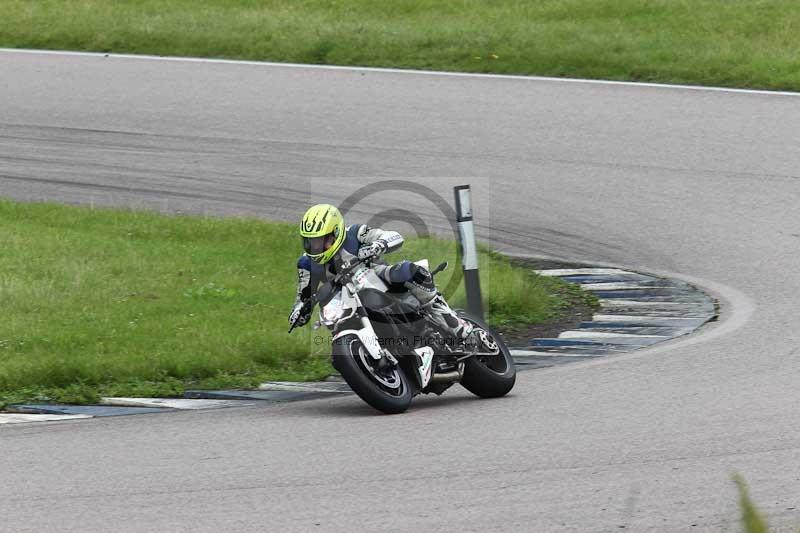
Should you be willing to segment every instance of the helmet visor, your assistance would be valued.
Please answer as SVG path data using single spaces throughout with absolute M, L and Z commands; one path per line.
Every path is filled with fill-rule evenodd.
M 333 233 L 319 237 L 303 237 L 303 246 L 306 253 L 310 256 L 316 256 L 322 254 L 334 244 L 335 240 Z

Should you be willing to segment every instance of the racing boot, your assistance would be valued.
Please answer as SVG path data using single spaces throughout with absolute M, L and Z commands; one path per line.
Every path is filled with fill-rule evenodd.
M 436 296 L 424 307 L 429 307 L 433 312 L 432 314 L 438 315 L 443 321 L 447 323 L 449 329 L 454 332 L 455 336 L 460 342 L 464 342 L 472 332 L 473 328 L 471 323 L 462 319 L 449 305 L 441 294 L 437 292 Z
M 432 276 L 428 270 L 417 266 L 410 281 L 405 282 L 405 286 L 409 291 L 420 303 L 423 310 L 428 311 L 431 317 L 440 329 L 452 332 L 456 341 L 462 345 L 472 332 L 472 325 L 462 319 L 452 310 L 443 297 L 436 289 Z

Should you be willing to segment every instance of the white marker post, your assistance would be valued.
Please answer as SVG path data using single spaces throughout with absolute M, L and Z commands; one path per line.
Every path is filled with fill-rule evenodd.
M 478 268 L 478 258 L 473 221 L 471 197 L 471 190 L 469 185 L 454 187 L 456 210 L 462 257 L 462 263 L 467 300 L 467 309 L 469 313 L 478 318 L 483 319 L 482 296 Z

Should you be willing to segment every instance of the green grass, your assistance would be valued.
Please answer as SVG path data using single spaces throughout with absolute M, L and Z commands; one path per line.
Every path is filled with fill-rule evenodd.
M 331 372 L 323 344 L 314 342 L 312 328 L 303 328 L 288 336 L 286 317 L 294 300 L 299 242 L 294 225 L 247 219 L 199 218 L 120 210 L 99 210 L 50 204 L 29 204 L 0 200 L 0 403 L 25 399 L 46 399 L 86 403 L 102 395 L 177 395 L 187 386 L 205 388 L 253 386 L 266 379 L 302 380 L 319 378 Z M 483 251 L 481 257 L 488 315 L 494 324 L 515 320 L 539 322 L 559 316 L 570 303 L 585 297 L 562 282 L 542 278 L 512 266 L 503 258 Z M 428 256 L 432 261 L 455 260 L 455 243 L 425 239 L 408 242 L 404 250 L 388 260 Z M 460 290 L 451 301 L 464 301 Z
M 739 501 L 742 514 L 741 518 L 743 529 L 747 533 L 768 533 L 769 529 L 767 523 L 750 498 L 746 483 L 742 477 L 738 474 L 733 476 L 733 480 L 739 493 Z
M 800 11 L 795 0 L 475 0 L 394 0 L 386 3 L 369 0 L 117 0 L 4 0 L 0 5 L 0 46 L 233 58 L 277 61 L 579 77 L 800 90 Z

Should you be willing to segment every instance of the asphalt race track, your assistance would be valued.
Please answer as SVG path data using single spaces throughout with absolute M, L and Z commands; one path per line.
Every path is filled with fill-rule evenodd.
M 721 301 L 721 319 L 692 336 L 629 355 L 521 374 L 511 397 L 482 402 L 458 390 L 439 398 L 421 398 L 402 416 L 378 416 L 355 397 L 268 407 L 110 418 L 0 428 L 0 531 L 379 531 L 728 530 L 738 528 L 739 508 L 731 474 L 741 472 L 771 525 L 796 530 L 800 524 L 800 329 L 796 328 L 800 277 L 800 96 L 535 80 L 5 52 L 0 52 L 0 195 L 12 198 L 144 207 L 157 210 L 295 219 L 312 199 L 340 200 L 359 186 L 387 177 L 423 182 L 449 201 L 453 184 L 473 183 L 479 236 L 510 252 L 608 264 L 665 274 L 697 283 Z M 417 210 L 435 231 L 447 231 L 448 225 L 426 199 L 409 192 L 369 196 L 350 213 L 351 220 L 388 207 Z

